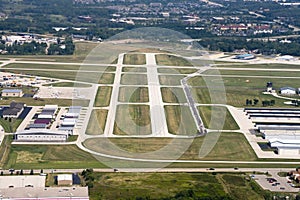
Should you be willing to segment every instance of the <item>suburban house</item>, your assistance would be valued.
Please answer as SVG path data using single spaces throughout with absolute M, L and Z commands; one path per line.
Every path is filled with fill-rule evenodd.
M 23 93 L 21 89 L 3 89 L 2 92 L 2 97 L 22 97 L 23 95 Z
M 295 95 L 296 93 L 296 89 L 291 87 L 284 87 L 280 88 L 280 93 L 283 95 Z
M 25 104 L 23 103 L 18 103 L 13 101 L 13 102 L 10 103 L 10 107 L 6 108 L 3 109 L 2 116 L 4 118 L 18 118 L 20 114 L 21 114 L 24 109 Z

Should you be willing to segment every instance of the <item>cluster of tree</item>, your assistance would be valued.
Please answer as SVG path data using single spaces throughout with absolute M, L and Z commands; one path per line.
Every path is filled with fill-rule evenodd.
M 94 186 L 95 174 L 93 173 L 93 169 L 87 169 L 83 170 L 81 174 L 83 177 L 85 182 L 88 187 L 89 188 L 93 188 Z
M 38 43 L 35 41 L 33 41 L 29 43 L 20 44 L 16 41 L 11 45 L 7 45 L 3 44 L 6 42 L 2 41 L 0 45 L 0 49 L 3 51 L 7 51 L 7 54 L 16 55 L 32 55 L 41 54 L 45 54 L 45 49 L 47 46 L 47 44 L 45 43 Z
M 56 44 L 51 44 L 47 50 L 48 55 L 72 55 L 74 53 L 75 47 L 75 46 L 71 37 L 67 37 L 64 42 L 57 41 L 59 42 Z
M 266 42 L 258 40 L 248 40 L 247 42 L 246 38 L 218 38 L 214 37 L 216 38 L 207 38 L 200 41 L 200 44 L 210 50 L 216 51 L 231 52 L 238 49 L 245 49 L 249 51 L 255 51 L 258 53 L 269 55 L 270 54 L 280 54 L 287 55 L 300 56 L 300 43 L 296 41 L 292 43 L 288 44 L 280 43 L 279 41 L 275 42 Z
M 246 106 L 250 106 L 248 105 L 254 106 L 258 104 L 259 100 L 257 99 L 252 99 L 254 100 L 250 99 L 246 99 Z M 274 106 L 275 104 L 275 100 L 263 100 L 262 102 L 262 106 Z
M 16 175 L 24 175 L 24 172 L 22 168 L 20 171 L 16 171 Z M 9 169 L 10 175 L 13 175 L 15 171 L 14 169 Z M 29 173 L 29 175 L 34 175 L 34 171 L 32 168 Z M 2 170 L 0 174 L 2 177 L 4 174 L 4 173 Z M 41 169 L 40 173 L 42 174 L 43 173 L 43 169 Z

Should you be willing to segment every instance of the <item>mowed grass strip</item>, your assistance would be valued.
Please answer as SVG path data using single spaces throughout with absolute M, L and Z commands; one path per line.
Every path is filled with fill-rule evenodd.
M 184 78 L 186 76 L 182 75 L 159 75 L 159 81 L 161 85 L 177 86 L 182 84 L 181 83 L 180 80 Z
M 77 168 L 102 167 L 106 167 L 98 161 L 90 154 L 86 152 L 81 150 L 75 145 L 12 145 L 10 149 L 9 155 L 4 165 L 4 169 L 14 168 L 15 169 L 58 169 L 71 168 L 69 169 Z
M 151 127 L 150 110 L 149 106 L 145 105 L 118 105 L 117 108 L 116 115 L 116 119 L 114 127 L 114 134 L 119 135 L 147 135 L 151 134 Z
M 147 75 L 145 74 L 122 74 L 121 79 L 121 84 L 126 85 L 147 85 L 148 83 L 147 79 Z
M 203 121 L 205 127 L 210 129 L 221 130 L 238 130 L 239 128 L 238 124 L 237 124 L 232 116 L 226 107 L 218 106 L 199 106 L 198 109 L 199 112 Z M 213 117 L 212 115 L 213 113 Z
M 147 68 L 145 67 L 133 67 L 127 66 L 122 68 L 122 72 L 147 72 Z
M 97 107 L 104 107 L 109 106 L 111 97 L 112 89 L 112 87 L 110 86 L 102 86 L 98 87 L 97 93 L 95 99 L 94 106 Z
M 37 64 L 19 63 L 12 63 L 8 64 L 1 68 L 17 68 L 34 69 L 51 69 L 68 70 L 78 70 L 80 67 L 80 65 L 71 65 L 55 64 L 56 63 L 50 64 Z
M 177 135 L 196 135 L 197 133 L 197 129 L 192 115 L 188 106 L 165 106 L 164 109 L 165 109 L 167 124 L 169 133 Z
M 130 65 L 145 65 L 146 63 L 146 58 L 145 54 L 125 54 L 124 57 L 123 64 Z
M 178 56 L 171 55 L 167 54 L 156 54 L 155 56 L 157 65 L 164 66 L 193 66 L 190 62 L 185 59 Z
M 43 106 L 46 104 L 52 104 L 60 106 L 64 106 L 79 105 L 84 107 L 88 105 L 89 104 L 89 100 L 79 99 L 74 100 L 70 99 L 53 98 L 37 99 L 23 97 L 19 98 L 15 97 L 10 97 L 4 100 L 1 100 L 1 105 L 9 105 L 12 101 L 21 102 L 25 103 L 27 106 Z
M 58 82 L 56 83 L 46 84 L 42 86 L 46 86 L 61 87 L 91 87 L 91 85 L 89 84 L 80 83 L 72 82 Z
M 158 68 L 158 73 L 169 74 L 191 74 L 196 72 L 199 70 L 192 68 L 172 68 L 174 69 L 170 68 L 172 69 L 168 68 Z
M 120 87 L 118 99 L 121 102 L 149 102 L 149 97 L 148 88 L 146 87 Z
M 104 133 L 104 131 L 107 119 L 108 110 L 98 109 L 94 109 L 91 114 L 88 125 L 86 130 L 86 134 L 93 135 L 100 135 Z
M 273 64 L 275 63 L 267 64 L 252 64 L 244 63 L 246 64 L 240 63 L 232 63 L 232 65 L 219 65 L 215 66 L 218 67 L 222 68 L 222 67 L 226 68 L 230 67 L 235 68 L 257 68 L 274 69 L 300 69 L 300 65 L 286 64 Z M 221 64 L 223 63 L 219 63 L 215 61 L 216 64 Z
M 300 77 L 300 72 L 298 71 L 273 71 L 255 70 L 219 70 L 211 69 L 204 72 L 204 74 L 209 74 L 207 75 L 213 74 L 213 75 L 218 73 L 218 72 L 222 75 L 228 75 L 247 76 L 270 76 L 287 77 Z
M 182 88 L 172 87 L 173 88 L 162 87 L 161 90 L 163 101 L 163 102 L 170 103 L 185 103 L 187 102 L 186 97 Z

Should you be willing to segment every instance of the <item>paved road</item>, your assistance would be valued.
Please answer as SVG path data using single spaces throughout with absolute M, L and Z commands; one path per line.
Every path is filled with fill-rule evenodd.
M 165 113 L 164 106 L 162 99 L 162 97 L 159 80 L 157 69 L 156 59 L 155 58 L 155 54 L 151 53 L 147 53 L 146 56 L 147 75 L 149 92 L 149 99 L 150 109 L 152 136 L 159 136 L 157 135 L 164 137 L 168 135 L 168 128 L 167 126 Z

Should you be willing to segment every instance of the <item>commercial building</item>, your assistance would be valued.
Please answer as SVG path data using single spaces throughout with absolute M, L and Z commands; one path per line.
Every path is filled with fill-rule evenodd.
M 2 116 L 4 118 L 18 118 L 20 114 L 21 114 L 24 109 L 25 104 L 24 103 L 16 102 L 14 102 L 14 101 L 10 103 L 10 107 L 6 108 L 3 109 Z
M 3 89 L 2 92 L 2 97 L 22 97 L 23 95 L 23 94 L 22 90 L 18 89 Z
M 16 176 L 0 176 L 0 193 L 2 189 L 12 188 L 31 187 L 44 187 L 45 185 L 45 176 L 31 175 L 20 175 Z
M 25 142 L 66 142 L 68 138 L 68 133 L 60 131 L 51 131 L 47 129 L 34 129 L 30 130 L 25 130 L 20 132 L 16 132 L 14 136 L 14 140 L 16 141 Z
M 300 140 L 283 139 L 279 138 L 269 139 L 270 146 L 277 149 L 279 155 L 296 156 L 294 157 L 300 156 Z

